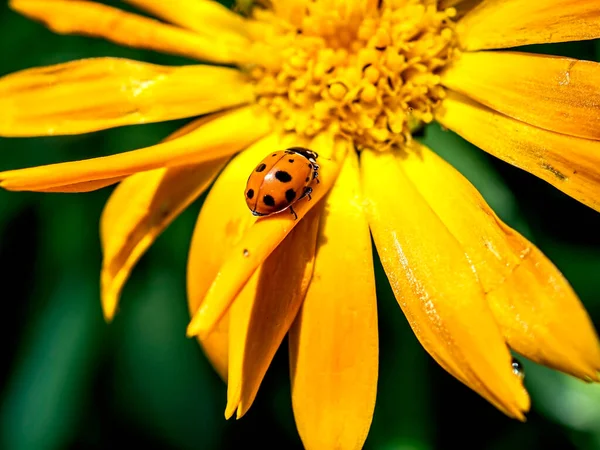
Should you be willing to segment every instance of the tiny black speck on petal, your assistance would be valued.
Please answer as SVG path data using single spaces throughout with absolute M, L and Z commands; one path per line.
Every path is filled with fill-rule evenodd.
M 246 194 L 248 199 L 252 199 L 254 195 L 254 191 L 253 189 L 249 189 Z
M 261 172 L 265 170 L 266 166 L 266 164 L 262 163 L 256 168 L 256 172 Z
M 287 202 L 290 203 L 295 199 L 296 195 L 296 193 L 294 189 L 288 189 L 285 194 Z
M 263 200 L 264 204 L 271 207 L 275 206 L 275 202 L 274 198 L 270 195 L 265 195 L 263 198 Z
M 288 172 L 284 171 L 277 171 L 275 174 L 275 178 L 281 182 L 286 183 L 291 181 L 292 179 L 292 177 Z

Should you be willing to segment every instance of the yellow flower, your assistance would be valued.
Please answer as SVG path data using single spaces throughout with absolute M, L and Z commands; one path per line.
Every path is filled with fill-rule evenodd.
M 121 290 L 133 266 L 160 232 L 215 180 L 198 219 L 189 254 L 188 295 L 192 319 L 187 334 L 198 336 L 203 348 L 228 385 L 226 416 L 242 416 L 250 407 L 277 348 L 289 332 L 293 406 L 298 429 L 306 448 L 361 448 L 370 427 L 375 401 L 378 366 L 378 337 L 371 235 L 398 302 L 421 343 L 438 363 L 509 416 L 522 419 L 530 404 L 521 379 L 512 372 L 510 348 L 530 359 L 589 381 L 598 381 L 600 347 L 589 318 L 567 281 L 538 249 L 496 216 L 470 183 L 438 156 L 410 137 L 415 128 L 435 120 L 491 154 L 537 176 L 593 209 L 600 211 L 600 64 L 510 51 L 489 51 L 521 45 L 600 38 L 600 5 L 597 0 L 273 0 L 253 9 L 243 1 L 247 19 L 207 0 L 124 0 L 164 21 L 154 20 L 85 0 L 11 0 L 11 7 L 59 32 L 103 37 L 124 45 L 167 52 L 223 65 L 160 66 L 117 58 L 96 58 L 23 71 L 0 78 L 0 135 L 27 136 L 74 134 L 120 126 L 204 115 L 157 145 L 111 156 L 0 173 L 0 185 L 6 189 L 48 192 L 84 192 L 119 183 L 104 210 L 101 226 L 103 252 L 102 303 L 107 321 L 114 316 Z M 314 186 L 313 198 L 296 203 L 297 221 L 288 211 L 256 220 L 243 200 L 247 177 L 262 158 L 274 150 L 300 144 L 319 153 L 321 183 Z

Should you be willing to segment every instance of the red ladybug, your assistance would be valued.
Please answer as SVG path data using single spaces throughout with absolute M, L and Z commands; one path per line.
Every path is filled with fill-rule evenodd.
M 280 212 L 288 208 L 293 215 L 298 218 L 291 205 L 306 196 L 310 199 L 312 189 L 311 185 L 314 179 L 318 182 L 318 173 L 319 167 L 315 161 L 318 157 L 317 153 L 303 147 L 294 147 L 281 151 L 277 151 L 264 158 L 256 167 L 248 178 L 245 194 L 246 202 L 254 216 L 265 216 Z

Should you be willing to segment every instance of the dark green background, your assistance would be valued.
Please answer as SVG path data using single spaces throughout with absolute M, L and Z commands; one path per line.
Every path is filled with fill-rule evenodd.
M 97 223 L 111 188 L 87 194 L 41 194 L 0 192 L 0 283 L 2 290 L 3 369 L 0 373 L 0 449 L 79 449 L 124 448 L 142 444 L 148 449 L 214 449 L 273 444 L 278 448 L 301 448 L 292 416 L 286 350 L 280 351 L 264 382 L 254 406 L 242 420 L 224 421 L 226 389 L 194 341 L 184 337 L 188 319 L 185 296 L 185 268 L 189 241 L 202 198 L 176 220 L 137 265 L 123 293 L 120 311 L 111 325 L 103 323 L 99 299 L 100 246 Z M 437 366 L 416 341 L 392 295 L 379 263 L 377 264 L 380 328 L 380 381 L 375 416 L 366 449 L 426 450 L 435 448 L 518 449 L 600 449 L 600 388 L 525 362 L 527 386 L 533 397 L 533 407 L 526 424 L 508 419 Z M 467 175 L 501 217 L 540 246 L 570 280 L 596 322 L 600 323 L 600 215 L 529 175 L 482 153 L 451 133 L 431 125 L 422 139 Z M 57 35 L 9 11 L 4 1 L 0 7 L 0 76 L 21 69 L 96 56 L 118 56 L 165 64 L 183 64 L 184 59 L 119 47 L 100 40 Z M 0 139 L 0 170 L 111 154 L 154 144 L 186 121 L 128 127 L 78 136 L 28 139 Z M 598 41 L 534 47 L 533 51 L 598 60 L 600 49 Z

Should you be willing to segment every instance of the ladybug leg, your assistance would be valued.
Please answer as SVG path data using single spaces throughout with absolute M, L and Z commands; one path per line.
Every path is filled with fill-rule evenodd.
M 297 215 L 292 206 L 290 206 L 289 209 L 292 215 L 293 214 L 296 221 L 298 217 L 297 216 Z
M 311 194 L 313 190 L 311 187 L 306 186 L 305 188 L 304 186 L 304 191 L 301 197 L 301 198 L 307 196 L 309 200 L 312 200 Z

